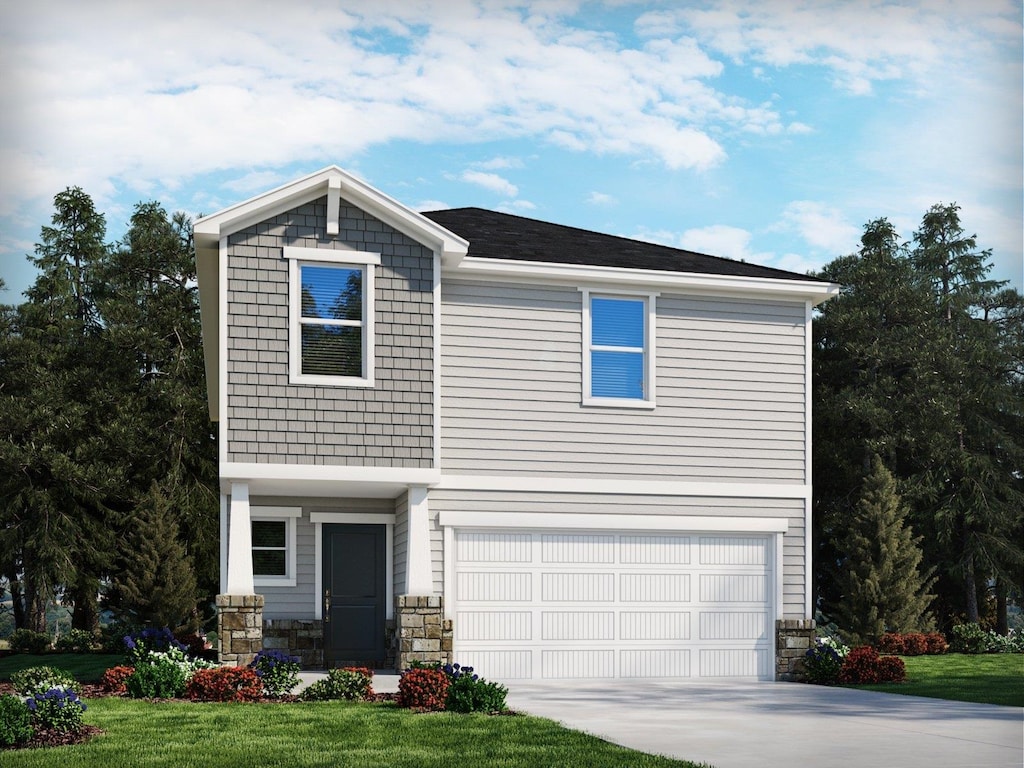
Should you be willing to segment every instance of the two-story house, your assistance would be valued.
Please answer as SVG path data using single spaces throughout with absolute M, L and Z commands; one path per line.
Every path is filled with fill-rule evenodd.
M 475 208 L 418 213 L 333 165 L 194 223 L 211 418 L 219 424 L 222 594 L 218 598 L 222 658 L 243 662 L 262 646 L 289 649 L 310 664 L 407 665 L 411 659 L 454 659 L 498 680 L 595 677 L 773 677 L 788 627 L 806 631 L 810 605 L 810 364 L 812 308 L 839 288 L 803 275 Z

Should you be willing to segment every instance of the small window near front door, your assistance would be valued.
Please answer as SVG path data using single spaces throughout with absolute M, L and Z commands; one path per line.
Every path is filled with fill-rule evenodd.
M 287 521 L 254 521 L 252 523 L 252 545 L 253 571 L 254 577 L 262 576 L 269 577 L 287 577 Z

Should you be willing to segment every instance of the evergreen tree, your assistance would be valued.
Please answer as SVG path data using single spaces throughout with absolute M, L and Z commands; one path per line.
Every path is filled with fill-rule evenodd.
M 920 542 L 905 523 L 906 511 L 896 490 L 895 481 L 878 456 L 874 454 L 843 548 L 845 554 L 841 600 L 832 609 L 832 615 L 855 643 L 875 641 L 885 631 L 905 632 L 930 630 L 934 625 L 928 610 L 934 595 L 927 594 L 931 583 L 931 568 L 923 576 L 919 570 L 922 558 Z
M 110 594 L 121 618 L 138 625 L 178 628 L 188 623 L 193 630 L 197 595 L 197 585 L 191 562 L 179 537 L 179 528 L 171 502 L 155 481 L 149 491 L 135 508 L 120 559 L 118 573 L 111 585 Z

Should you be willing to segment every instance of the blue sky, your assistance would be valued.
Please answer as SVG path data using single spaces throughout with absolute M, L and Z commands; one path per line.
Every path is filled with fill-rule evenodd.
M 156 199 L 168 209 L 208 214 L 332 163 L 339 165 L 416 210 L 474 205 L 803 272 L 856 249 L 864 223 L 886 216 L 908 240 L 931 204 L 958 202 L 965 228 L 993 251 L 994 275 L 1024 289 L 1024 171 L 1022 3 L 1015 0 L 921 0 L 917 2 L 746 0 L 711 2 L 625 2 L 402 0 L 140 2 L 38 0 L 0 8 L 0 168 L 0 275 L 10 286 L 0 301 L 15 304 L 34 276 L 26 260 L 52 212 L 52 197 L 68 186 L 81 186 L 107 215 L 109 239 L 121 237 L 135 202 Z

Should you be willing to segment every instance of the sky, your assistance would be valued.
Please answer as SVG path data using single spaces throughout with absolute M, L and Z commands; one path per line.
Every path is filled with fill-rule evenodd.
M 958 203 L 964 229 L 992 252 L 992 275 L 1024 291 L 1024 170 L 1022 1 L 718 0 L 707 2 L 607 2 L 468 0 L 181 0 L 165 3 L 112 0 L 36 0 L 0 6 L 0 275 L 7 284 L 0 303 L 18 303 L 36 273 L 27 259 L 53 212 L 53 196 L 72 185 L 84 189 L 107 218 L 108 241 L 122 238 L 135 204 L 155 199 L 168 210 L 207 215 L 334 163 L 415 210 L 475 206 L 802 272 L 857 250 L 864 224 L 884 216 L 909 241 L 930 205 Z

